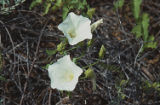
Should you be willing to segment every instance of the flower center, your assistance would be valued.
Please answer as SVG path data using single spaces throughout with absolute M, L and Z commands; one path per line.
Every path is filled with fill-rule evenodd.
M 63 75 L 62 80 L 64 82 L 69 82 L 73 80 L 74 76 L 73 72 L 72 71 L 68 71 Z
M 75 31 L 73 29 L 68 32 L 68 33 L 71 38 L 75 38 L 76 36 Z
M 75 74 L 71 73 L 67 75 L 66 76 L 66 81 L 69 82 L 73 80 L 74 75 Z

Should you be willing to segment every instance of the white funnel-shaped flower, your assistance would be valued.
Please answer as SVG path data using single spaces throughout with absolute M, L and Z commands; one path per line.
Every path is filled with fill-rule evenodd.
M 59 90 L 72 91 L 75 89 L 77 82 L 78 84 L 78 79 L 81 74 L 82 74 L 83 70 L 79 67 L 73 62 L 71 60 L 69 55 L 64 56 L 63 58 L 61 58 L 55 63 L 49 66 L 48 69 L 49 76 L 51 80 L 51 88 L 55 89 L 55 88 Z
M 83 15 L 77 15 L 72 12 L 70 13 L 69 13 L 65 20 L 60 24 L 58 25 L 58 29 L 62 31 L 67 38 L 70 45 L 74 45 L 86 39 L 92 39 L 91 27 L 90 25 L 91 21 L 87 18 L 82 16 Z

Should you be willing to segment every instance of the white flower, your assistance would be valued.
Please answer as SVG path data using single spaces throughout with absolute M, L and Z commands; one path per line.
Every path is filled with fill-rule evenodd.
M 83 70 L 79 67 L 73 62 L 71 61 L 70 56 L 71 55 L 67 55 L 65 56 L 62 58 L 61 58 L 55 63 L 49 66 L 48 69 L 49 76 L 51 80 L 51 88 L 55 89 L 55 88 L 59 90 L 73 91 L 76 86 L 77 82 L 78 84 L 78 79 L 81 74 L 82 74 Z
M 83 15 L 77 15 L 72 12 L 71 12 L 62 23 L 58 25 L 58 29 L 61 30 L 68 39 L 70 45 L 74 45 L 86 39 L 92 39 L 91 27 L 90 25 L 91 21 L 87 18 L 82 16 Z

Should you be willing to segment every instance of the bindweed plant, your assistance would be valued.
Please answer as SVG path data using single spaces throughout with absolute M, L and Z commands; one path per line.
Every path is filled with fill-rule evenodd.
M 59 9 L 63 10 L 62 11 L 62 16 L 63 20 L 64 20 L 69 12 L 73 10 L 77 10 L 81 12 L 82 12 L 82 14 L 89 17 L 90 18 L 92 18 L 93 13 L 94 15 L 95 10 L 94 8 L 90 8 L 90 6 L 88 5 L 86 0 L 44 0 L 46 1 L 40 0 L 34 0 L 31 4 L 29 8 L 30 9 L 31 9 L 36 6 L 38 5 L 42 5 L 44 9 L 43 15 L 48 14 L 49 10 L 50 12 L 54 12 L 58 10 Z
M 92 39 L 92 33 L 102 22 L 103 24 L 103 19 L 101 19 L 90 25 L 91 21 L 90 19 L 81 15 L 77 15 L 72 12 L 70 12 L 64 21 L 58 25 L 58 29 L 63 32 L 64 36 L 67 38 L 68 42 L 68 44 L 72 46 L 75 45 L 77 46 L 73 47 L 72 48 L 67 50 L 66 47 L 67 43 L 66 41 L 62 41 L 61 43 L 57 45 L 57 49 L 53 50 L 53 52 L 48 50 L 47 49 L 47 53 L 50 57 L 58 52 L 63 56 L 62 58 L 58 59 L 58 61 L 52 64 L 47 65 L 47 67 L 50 79 L 51 79 L 51 86 L 53 89 L 57 89 L 63 91 L 73 91 L 76 86 L 77 82 L 78 84 L 78 79 L 81 74 L 82 74 L 83 70 L 75 64 L 78 60 L 79 59 L 85 55 L 83 55 L 77 58 L 73 58 L 73 62 L 71 59 L 69 54 L 65 53 L 77 48 L 78 46 L 80 47 L 85 44 L 81 42 L 85 40 L 86 39 Z M 97 61 L 84 68 L 83 66 L 83 69 L 89 68 L 85 71 L 84 75 L 86 76 L 83 78 L 87 78 L 90 79 L 93 85 L 93 90 L 97 89 L 96 88 L 96 76 L 94 72 L 91 68 L 94 65 L 100 62 L 98 61 Z M 102 59 L 103 59 L 105 52 L 105 48 L 102 44 L 102 46 L 99 52 L 99 58 Z M 87 45 L 88 47 L 88 42 Z

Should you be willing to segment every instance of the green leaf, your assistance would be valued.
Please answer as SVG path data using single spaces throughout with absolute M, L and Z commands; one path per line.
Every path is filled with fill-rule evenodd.
M 116 0 L 118 1 L 114 2 L 114 10 L 119 9 L 117 8 L 122 8 L 124 4 L 124 0 Z
M 99 52 L 99 57 L 100 59 L 104 58 L 105 53 L 106 49 L 105 49 L 104 45 L 102 45 Z
M 59 51 L 59 52 L 65 49 L 65 44 L 66 46 L 65 42 L 61 42 L 61 43 L 57 45 L 57 51 Z
M 44 69 L 48 69 L 48 68 L 50 64 L 46 64 L 48 65 L 41 67 Z
M 148 81 L 145 81 L 145 83 L 143 87 L 145 89 L 150 89 L 151 88 L 157 90 L 155 91 L 160 91 L 160 82 L 149 83 Z
M 53 12 L 60 8 L 62 6 L 63 2 L 62 0 L 56 0 L 56 2 L 52 8 L 51 8 Z
M 143 40 L 146 41 L 147 41 L 148 36 L 149 32 L 148 34 L 149 21 L 149 17 L 147 13 L 143 13 L 142 17 L 142 21 L 143 35 Z
M 147 48 L 150 48 L 155 49 L 157 46 L 157 42 L 151 42 L 153 43 L 149 43 L 147 46 Z
M 121 98 L 124 99 L 126 98 L 126 95 L 123 93 L 121 93 Z
M 63 7 L 63 11 L 62 16 L 63 20 L 67 17 L 69 10 L 67 7 Z
M 56 0 L 55 6 L 56 4 L 57 7 L 61 7 L 63 2 L 61 1 L 63 0 Z
M 93 41 L 93 39 L 89 39 L 91 40 L 88 40 L 87 45 L 87 47 L 90 47 L 92 45 Z
M 79 2 L 79 0 L 72 0 L 68 3 L 73 4 L 78 4 Z
M 6 79 L 2 76 L 0 76 L 0 81 L 5 81 Z
M 83 0 L 82 4 L 85 5 L 87 5 L 87 1 L 85 0 Z
M 148 42 L 144 44 L 144 48 L 156 48 L 157 46 L 157 42 L 154 41 L 154 36 L 153 35 L 149 36 L 148 41 Z
M 133 14 L 135 19 L 138 19 L 139 18 L 140 10 L 140 6 L 142 2 L 142 0 L 133 0 Z
M 46 53 L 50 56 L 54 55 L 55 53 L 56 55 L 57 50 L 46 50 Z
M 46 3 L 46 4 L 44 8 L 44 15 L 47 14 L 51 6 L 51 3 Z
M 156 82 L 155 81 L 152 85 L 154 89 L 155 88 L 156 90 L 156 88 L 160 88 L 160 83 Z
M 128 80 L 121 80 L 120 85 L 121 86 L 125 86 L 128 82 Z
M 30 10 L 34 7 L 43 2 L 41 1 L 43 0 L 33 0 L 33 1 L 30 6 L 29 8 Z
M 155 39 L 153 35 L 151 35 L 150 37 L 149 35 L 148 41 L 154 41 Z
M 82 10 L 84 10 L 87 5 L 87 4 L 86 0 L 81 1 L 83 0 L 78 0 L 78 2 L 74 5 L 75 7 L 75 9 Z
M 80 1 L 77 5 L 76 9 L 80 10 L 81 8 L 83 10 L 85 8 L 83 4 L 82 4 Z
M 72 5 L 68 6 L 68 9 L 70 10 L 75 8 L 75 5 Z
M 95 12 L 95 8 L 90 8 L 87 10 L 87 15 L 89 16 L 90 20 Z
M 137 39 L 138 38 L 142 36 L 142 29 L 141 24 L 136 24 L 138 25 L 134 26 L 131 32 L 136 35 Z

